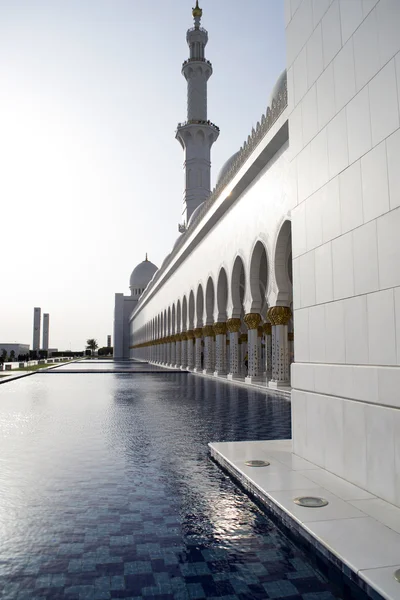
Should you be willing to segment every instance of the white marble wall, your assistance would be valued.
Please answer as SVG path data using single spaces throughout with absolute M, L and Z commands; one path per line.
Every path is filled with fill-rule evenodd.
M 288 70 L 290 152 L 295 179 L 292 218 L 295 344 L 295 364 L 293 368 L 293 430 L 294 452 L 400 506 L 400 419 L 400 45 L 400 0 L 285 0 Z

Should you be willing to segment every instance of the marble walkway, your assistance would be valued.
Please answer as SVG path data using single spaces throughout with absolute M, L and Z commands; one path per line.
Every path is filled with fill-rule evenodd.
M 247 490 L 249 494 L 260 501 L 291 529 L 314 546 L 316 550 L 341 569 L 344 574 L 358 581 L 359 585 L 373 597 L 375 591 L 386 600 L 398 600 L 400 596 L 400 584 L 394 577 L 394 572 L 400 568 L 400 509 L 356 486 L 293 454 L 291 440 L 209 443 L 212 458 Z M 294 503 L 294 498 L 300 496 L 317 496 L 326 499 L 330 504 L 320 508 L 305 508 Z M 249 467 L 244 462 L 255 459 L 267 460 L 271 465 L 264 467 Z

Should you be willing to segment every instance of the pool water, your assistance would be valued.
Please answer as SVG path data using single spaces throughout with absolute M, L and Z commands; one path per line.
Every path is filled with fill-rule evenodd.
M 308 558 L 208 457 L 208 441 L 273 439 L 290 437 L 290 402 L 245 388 L 187 374 L 69 374 L 60 372 L 52 375 L 38 374 L 0 386 L 0 597 L 14 599 L 104 599 L 117 598 L 171 600 L 213 599 L 236 600 L 282 598 L 289 600 L 333 600 L 340 597 Z

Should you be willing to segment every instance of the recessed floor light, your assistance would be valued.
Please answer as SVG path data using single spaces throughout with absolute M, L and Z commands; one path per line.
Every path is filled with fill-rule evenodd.
M 298 497 L 294 499 L 294 503 L 295 503 L 300 506 L 304 507 L 315 508 L 323 507 L 329 504 L 329 502 L 325 499 L 320 497 L 304 496 L 302 497 Z
M 265 460 L 247 460 L 249 461 L 245 461 L 245 463 L 247 466 L 254 467 L 263 467 L 271 465 L 269 464 L 271 463 Z
M 400 569 L 397 569 L 394 573 L 394 578 L 396 581 L 400 583 Z

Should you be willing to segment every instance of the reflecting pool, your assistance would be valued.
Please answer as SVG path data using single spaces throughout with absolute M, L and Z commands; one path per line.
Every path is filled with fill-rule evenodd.
M 187 374 L 69 374 L 60 372 L 52 375 L 38 374 L 0 386 L 0 598 L 33 599 L 37 598 L 102 599 L 117 598 L 171 600 L 214 598 L 233 600 L 281 598 L 288 600 L 332 600 L 339 597 L 306 556 L 208 458 L 208 441 L 251 440 L 290 437 L 290 403 L 249 389 Z

